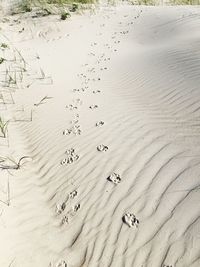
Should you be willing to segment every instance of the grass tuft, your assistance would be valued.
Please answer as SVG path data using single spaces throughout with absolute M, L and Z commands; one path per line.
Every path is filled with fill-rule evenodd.
M 61 18 L 60 16 L 61 20 L 65 20 L 70 17 L 71 17 L 70 13 L 69 12 L 65 12 L 65 11 L 61 13 Z
M 72 9 L 71 7 L 70 12 L 76 12 L 78 10 L 79 6 L 77 3 L 73 3 L 72 5 Z
M 0 47 L 3 49 L 6 49 L 10 47 L 5 43 L 1 43 Z
M 19 7 L 22 11 L 23 12 L 31 12 L 32 10 L 31 5 L 31 1 L 27 0 L 23 0 L 20 5 Z
M 6 60 L 4 58 L 0 57 L 0 64 L 1 64 Z

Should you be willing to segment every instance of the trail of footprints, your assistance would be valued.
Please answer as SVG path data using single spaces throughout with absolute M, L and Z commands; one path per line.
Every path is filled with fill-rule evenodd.
M 93 51 L 88 54 L 89 58 L 92 58 L 93 64 L 86 63 L 82 65 L 84 71 L 82 73 L 78 73 L 77 76 L 80 80 L 81 88 L 74 88 L 72 92 L 75 94 L 89 93 L 98 94 L 102 94 L 100 89 L 92 90 L 92 83 L 99 82 L 101 81 L 101 77 L 96 77 L 96 73 L 100 71 L 108 71 L 108 66 L 104 65 L 111 60 L 110 53 L 113 52 L 117 52 L 117 46 L 119 46 L 122 41 L 118 39 L 121 35 L 125 35 L 129 33 L 129 29 L 125 30 L 112 32 L 111 41 L 103 44 L 105 51 L 104 53 L 97 53 L 99 44 L 98 42 L 92 42 L 90 45 Z M 66 109 L 72 112 L 74 117 L 71 121 L 71 126 L 63 130 L 63 135 L 66 136 L 72 135 L 76 136 L 80 136 L 82 132 L 81 130 L 81 126 L 79 122 L 79 108 L 84 104 L 80 97 L 72 99 L 72 103 L 66 104 Z M 76 152 L 74 148 L 70 148 L 65 151 L 64 156 L 60 163 L 62 165 L 69 165 L 73 164 L 79 160 L 80 156 Z M 134 214 L 128 212 L 122 216 L 122 221 L 130 227 L 138 227 L 139 221 Z M 112 172 L 107 179 L 107 181 L 115 185 L 119 185 L 122 181 L 122 177 L 118 173 Z M 66 207 L 66 202 L 61 203 L 63 204 L 58 204 L 56 208 L 56 213 L 59 215 L 65 211 Z M 110 148 L 105 144 L 99 144 L 95 149 L 99 152 L 107 152 Z M 79 203 L 71 208 L 71 214 L 76 214 L 81 207 Z M 96 122 L 95 127 L 98 128 L 103 127 L 106 123 L 102 120 Z M 78 193 L 76 190 L 69 194 L 68 199 L 73 199 L 77 197 Z M 89 109 L 93 111 L 99 108 L 98 104 L 95 103 L 91 105 L 90 104 Z M 69 216 L 65 215 L 62 219 L 62 224 L 69 223 Z M 139 18 L 143 10 L 141 10 L 133 19 Z M 125 24 L 125 26 L 129 26 L 135 24 L 132 20 L 131 22 Z M 99 28 L 106 27 L 106 24 L 101 24 Z M 122 21 L 119 22 L 120 28 L 122 25 L 124 26 Z M 101 31 L 97 36 L 102 36 L 103 34 Z M 128 15 L 125 15 L 124 18 L 128 17 Z
M 109 63 L 111 59 L 110 53 L 118 51 L 117 46 L 119 46 L 122 40 L 116 39 L 120 36 L 128 34 L 130 30 L 124 30 L 119 32 L 115 31 L 111 37 L 111 42 L 103 44 L 104 49 L 106 50 L 105 53 L 100 53 L 95 52 L 95 47 L 98 52 L 98 47 L 99 43 L 95 42 L 91 43 L 91 47 L 93 50 L 88 54 L 89 58 L 93 61 L 92 65 L 88 63 L 83 64 L 82 66 L 84 70 L 82 73 L 78 73 L 77 76 L 79 79 L 81 84 L 80 88 L 75 88 L 71 91 L 75 94 L 80 94 L 91 93 L 95 95 L 101 94 L 100 85 L 99 89 L 92 89 L 92 84 L 97 82 L 100 84 L 102 78 L 96 75 L 96 73 L 107 71 L 109 69 L 106 65 L 107 61 Z M 79 195 L 77 190 L 75 190 L 70 192 L 67 196 L 65 201 L 56 205 L 56 213 L 58 217 L 59 215 L 61 225 L 67 225 L 79 211 L 81 208 L 81 204 L 77 200 Z M 80 97 L 78 97 L 73 99 L 72 103 L 66 104 L 66 109 L 73 113 L 73 118 L 70 122 L 71 125 L 62 132 L 63 136 L 67 136 L 71 135 L 76 136 L 80 136 L 82 132 L 81 127 L 79 120 L 79 110 L 82 105 L 83 107 L 83 102 Z M 63 166 L 75 164 L 79 160 L 80 156 L 74 148 L 68 148 L 65 152 L 63 158 L 60 163 Z M 122 222 L 130 228 L 137 228 L 139 225 L 139 220 L 134 213 L 127 212 L 121 216 Z M 122 181 L 122 178 L 120 174 L 113 172 L 112 171 L 108 177 L 104 179 L 115 186 L 119 186 Z M 105 144 L 99 144 L 96 148 L 97 152 L 102 153 L 106 153 L 110 148 Z M 95 103 L 89 106 L 89 110 L 93 112 L 99 108 L 99 104 Z M 105 126 L 105 122 L 101 120 L 96 122 L 95 126 L 93 127 L 100 128 Z M 59 267 L 67 267 L 67 263 L 63 260 L 61 260 L 54 266 Z M 128 26 L 135 24 L 131 22 L 125 25 Z M 142 11 L 134 18 L 139 18 Z M 107 26 L 101 23 L 100 28 Z M 97 36 L 101 36 L 104 34 L 100 32 Z M 166 265 L 162 267 L 173 267 Z M 77 204 L 71 205 L 74 201 Z M 122 22 L 119 23 L 122 25 Z

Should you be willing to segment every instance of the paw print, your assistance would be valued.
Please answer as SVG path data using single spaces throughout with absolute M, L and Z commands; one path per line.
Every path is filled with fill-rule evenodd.
M 66 158 L 65 158 L 61 161 L 61 165 L 70 164 L 74 163 L 75 162 L 79 159 L 79 155 L 74 152 L 76 151 L 72 148 L 67 150 L 66 150 L 65 154 L 67 155 Z
M 63 260 L 59 261 L 56 265 L 56 267 L 67 267 L 67 263 Z
M 121 181 L 121 176 L 119 174 L 112 172 L 114 173 L 111 173 L 109 177 L 108 176 L 107 180 L 115 184 L 119 184 Z
M 106 152 L 108 150 L 108 146 L 106 146 L 102 144 L 98 146 L 97 145 L 97 150 L 100 152 Z
M 134 214 L 127 212 L 129 213 L 124 214 L 123 218 L 122 216 L 122 221 L 130 227 L 131 227 L 131 228 L 135 226 L 138 227 L 139 223 L 139 221 Z
M 56 207 L 56 213 L 59 214 L 60 214 L 65 210 L 66 206 L 65 202 L 61 203 L 63 204 L 57 204 Z
M 102 121 L 100 121 L 96 123 L 95 126 L 98 127 L 105 125 L 104 124 L 104 122 Z
M 69 198 L 72 199 L 73 199 L 77 196 L 78 192 L 75 190 L 69 193 Z

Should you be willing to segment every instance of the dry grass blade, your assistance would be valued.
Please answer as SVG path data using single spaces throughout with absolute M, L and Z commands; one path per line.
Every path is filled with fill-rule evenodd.
M 42 98 L 39 102 L 34 104 L 34 106 L 38 106 L 45 103 L 43 102 L 46 100 L 52 99 L 52 97 L 51 97 L 46 96 Z
M 6 138 L 7 129 L 9 121 L 4 122 L 0 116 L 0 130 L 1 134 L 0 137 Z
M 20 167 L 26 162 L 22 163 L 22 161 L 25 159 L 30 159 L 30 157 L 28 156 L 23 156 L 25 157 L 21 157 L 18 161 L 18 162 L 15 161 L 9 158 L 7 158 L 1 157 L 0 160 L 0 169 L 5 170 L 16 170 L 20 169 Z

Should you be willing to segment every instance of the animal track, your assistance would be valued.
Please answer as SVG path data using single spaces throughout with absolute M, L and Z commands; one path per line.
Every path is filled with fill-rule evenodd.
M 78 107 L 71 104 L 70 104 L 66 106 L 66 108 L 72 111 L 73 110 L 78 108 Z
M 96 46 L 98 44 L 95 42 L 90 45 L 92 46 Z
M 93 105 L 89 106 L 90 109 L 93 110 L 98 108 L 98 105 Z
M 69 193 L 69 198 L 72 199 L 73 199 L 77 196 L 78 192 L 75 190 Z
M 73 207 L 73 211 L 76 212 L 80 209 L 80 204 L 78 204 Z
M 76 99 L 73 99 L 73 103 L 75 104 L 72 104 L 66 105 L 66 108 L 70 110 L 78 109 L 78 105 L 82 105 L 82 102 L 80 98 Z M 75 89 L 72 91 L 75 92 L 74 90 L 78 90 L 80 89 Z
M 111 173 L 109 177 L 108 176 L 107 180 L 115 184 L 119 184 L 121 181 L 121 176 L 119 174 L 112 172 L 114 173 Z
M 56 267 L 67 267 L 67 263 L 63 260 L 59 261 L 56 265 Z
M 69 223 L 69 219 L 67 215 L 64 215 L 61 222 L 62 225 L 67 224 Z
M 122 221 L 130 227 L 131 227 L 131 228 L 136 226 L 137 228 L 139 224 L 139 221 L 134 214 L 127 212 L 129 213 L 127 213 L 122 217 Z
M 65 209 L 66 207 L 66 203 L 64 202 L 61 204 L 57 204 L 56 207 L 56 212 L 57 214 L 61 214 Z
M 99 90 L 94 90 L 93 93 L 94 94 L 102 92 Z
M 63 131 L 63 135 L 69 135 L 71 133 L 71 129 L 67 129 Z
M 81 133 L 80 125 L 75 125 L 70 128 L 63 131 L 63 135 L 70 135 L 71 133 L 75 135 L 80 135 Z M 76 123 L 79 121 L 75 122 L 77 121 L 74 122 Z
M 105 125 L 104 124 L 104 122 L 102 121 L 100 121 L 96 123 L 95 126 L 98 127 Z
M 126 31 L 121 31 L 120 34 L 128 34 L 129 31 L 128 30 Z
M 105 68 L 100 68 L 101 71 L 106 70 L 107 70 L 107 67 L 103 67 Z
M 102 144 L 98 146 L 97 145 L 97 150 L 100 152 L 104 152 L 108 150 L 108 146 L 106 146 Z
M 76 151 L 72 148 L 70 149 L 69 149 L 64 153 L 68 156 L 61 161 L 61 165 L 69 164 L 73 164 L 72 163 L 77 161 L 79 159 L 79 155 L 74 152 Z
M 76 105 L 82 105 L 82 102 L 80 98 L 76 98 L 78 99 L 73 99 L 73 103 Z

